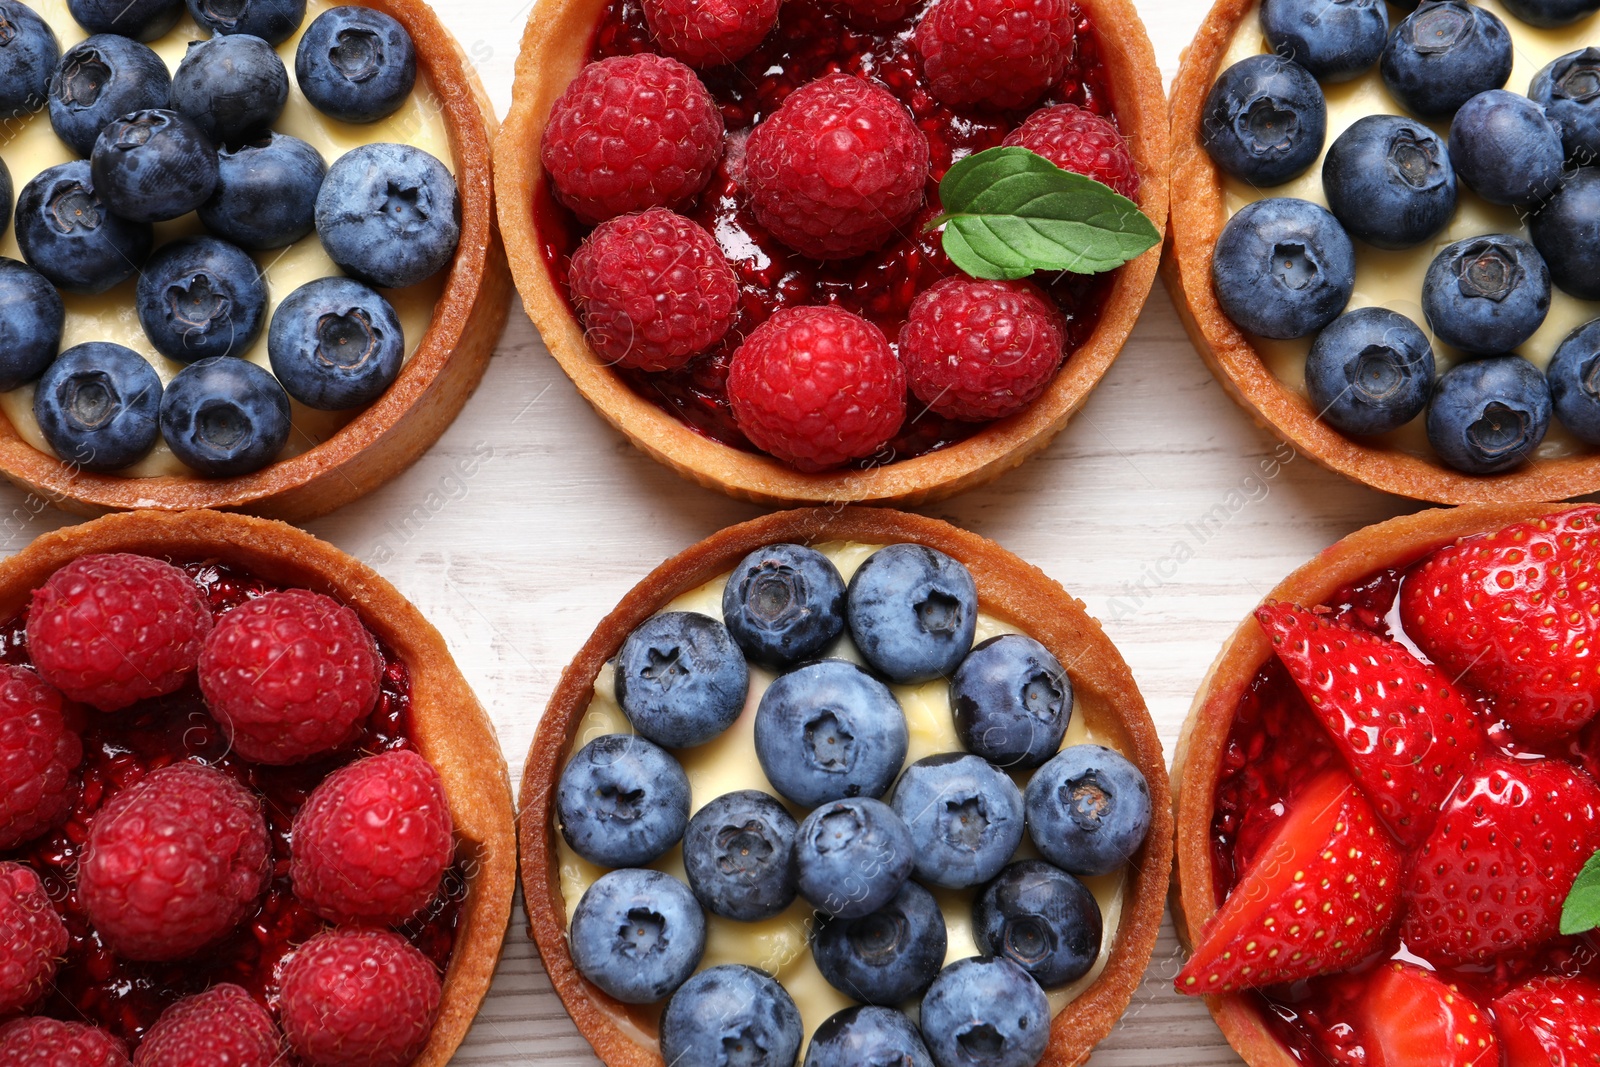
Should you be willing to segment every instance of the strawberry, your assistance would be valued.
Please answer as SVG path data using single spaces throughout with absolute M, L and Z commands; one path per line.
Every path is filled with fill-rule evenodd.
M 1561 910 L 1579 871 L 1593 853 L 1600 828 L 1600 786 L 1570 764 L 1557 760 L 1516 761 L 1494 756 L 1465 779 L 1446 806 L 1432 834 L 1415 855 L 1403 897 L 1407 912 L 1400 932 L 1409 949 L 1438 966 L 1487 962 L 1501 956 L 1535 948 L 1557 934 Z
M 1427 656 L 1448 671 L 1484 691 L 1519 738 L 1537 742 L 1571 734 L 1595 717 L 1600 679 L 1600 537 L 1600 507 L 1590 506 L 1467 538 L 1433 553 L 1406 578 L 1400 594 L 1400 617 L 1408 633 Z
M 1366 1067 L 1500 1067 L 1498 1040 L 1489 1014 L 1454 985 L 1448 985 L 1423 968 L 1397 962 L 1387 962 L 1366 978 L 1364 993 L 1356 1009 L 1354 1024 L 1366 1054 Z
M 1585 977 L 1543 976 L 1505 994 L 1492 1003 L 1509 1067 L 1587 1067 L 1600 1064 L 1600 983 Z
M 1487 741 L 1478 713 L 1444 675 L 1396 642 L 1287 603 L 1261 606 L 1256 615 L 1280 659 L 1326 729 L 1356 781 L 1373 802 L 1385 825 L 1410 849 L 1427 837 L 1439 810 L 1459 780 L 1478 761 Z
M 1180 993 L 1203 995 L 1284 983 L 1346 969 L 1382 948 L 1395 919 L 1400 883 L 1401 851 L 1359 788 L 1343 770 L 1332 768 L 1320 774 L 1290 799 L 1289 809 L 1272 837 L 1202 933 L 1193 954 L 1174 984 Z

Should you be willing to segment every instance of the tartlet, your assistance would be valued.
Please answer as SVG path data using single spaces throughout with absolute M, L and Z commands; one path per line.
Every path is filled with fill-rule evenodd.
M 1126 663 L 1082 605 L 1047 576 L 990 541 L 937 520 L 899 512 L 848 507 L 781 512 L 725 529 L 665 562 L 631 590 L 598 627 L 565 670 L 545 710 L 524 771 L 519 820 L 523 886 L 531 933 L 555 988 L 580 1031 L 608 1067 L 661 1067 L 650 1015 L 611 999 L 579 974 L 569 949 L 555 814 L 555 787 L 594 693 L 597 674 L 634 628 L 675 598 L 732 569 L 750 551 L 775 543 L 855 542 L 880 545 L 911 542 L 929 546 L 965 564 L 976 581 L 980 610 L 1020 629 L 1044 644 L 1068 667 L 1081 714 L 1091 715 L 1093 729 L 1115 737 L 1122 752 L 1145 775 L 1153 795 L 1161 797 L 1167 776 L 1159 738 Z M 1162 844 L 1171 834 L 1170 812 L 1157 802 L 1144 846 L 1129 861 L 1114 946 L 1101 976 L 1055 1016 L 1043 1065 L 1066 1067 L 1084 1062 L 1125 1012 L 1150 960 L 1168 886 L 1171 858 Z

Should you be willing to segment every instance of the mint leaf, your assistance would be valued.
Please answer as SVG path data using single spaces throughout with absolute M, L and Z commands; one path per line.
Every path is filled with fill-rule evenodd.
M 1002 280 L 1023 278 L 1039 270 L 1093 274 L 1116 268 L 1155 246 L 1161 238 L 1153 222 L 1130 200 L 1098 181 L 1066 171 L 1026 148 L 1001 146 L 978 153 L 954 164 L 940 182 L 939 191 L 944 213 L 927 225 L 929 230 L 944 225 L 943 247 L 957 267 L 976 278 Z
M 1579 874 L 1564 904 L 1559 931 L 1564 935 L 1578 934 L 1600 927 L 1600 852 L 1591 857 Z

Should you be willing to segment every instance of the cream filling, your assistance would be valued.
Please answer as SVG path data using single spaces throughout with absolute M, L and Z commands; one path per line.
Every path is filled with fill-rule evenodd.
M 734 962 L 754 966 L 776 975 L 800 1009 L 806 1040 L 826 1018 L 856 1003 L 825 981 L 808 950 L 807 939 L 815 921 L 812 908 L 799 899 L 785 912 L 764 922 L 746 923 L 707 914 L 707 941 L 701 969 Z M 761 769 L 754 746 L 754 719 L 761 696 L 777 675 L 752 665 L 748 699 L 742 715 L 722 736 L 698 748 L 673 752 L 689 775 L 692 813 L 718 796 L 737 790 L 756 789 L 778 796 Z M 910 732 L 906 765 L 930 755 L 961 750 L 949 704 L 947 682 L 936 681 L 922 684 L 890 686 L 905 713 Z M 1100 907 L 1104 930 L 1100 954 L 1090 971 L 1075 983 L 1047 992 L 1053 1016 L 1090 987 L 1106 967 L 1120 922 L 1125 872 L 1085 879 Z M 576 732 L 573 751 L 602 735 L 633 732 L 615 697 L 611 662 L 596 677 L 594 697 Z M 976 890 L 933 890 L 944 914 L 948 937 L 946 964 L 980 954 L 974 938 L 971 912 Z M 570 920 L 586 889 L 606 871 L 575 854 L 556 831 L 562 893 Z M 727 574 L 672 601 L 664 610 L 695 611 L 719 619 Z M 815 546 L 835 563 L 846 582 L 879 545 L 834 542 Z M 1089 742 L 1117 748 L 1115 742 L 1088 729 L 1086 710 L 1095 697 L 1077 690 L 1073 716 L 1062 747 Z M 1019 630 L 987 615 L 979 614 L 975 642 Z M 651 866 L 685 880 L 681 847 L 677 846 Z M 864 663 L 846 632 L 826 655 Z M 1026 836 L 1015 858 L 1037 855 Z M 1014 775 L 1019 788 L 1025 788 L 1029 772 Z
M 1529 237 L 1518 209 L 1488 204 L 1458 180 L 1458 212 L 1444 231 L 1413 249 L 1385 252 L 1353 239 L 1357 257 L 1356 285 L 1348 309 L 1383 306 L 1411 318 L 1430 337 L 1440 374 L 1467 356 L 1435 339 L 1421 308 L 1422 283 L 1429 264 L 1442 249 L 1453 242 L 1496 232 Z M 1514 67 L 1505 89 L 1524 94 L 1540 69 L 1562 55 L 1600 42 L 1600 15 L 1574 25 L 1550 30 L 1535 28 L 1512 16 L 1497 0 L 1474 0 L 1475 4 L 1495 14 L 1505 23 L 1513 39 Z M 1390 95 L 1377 68 L 1350 82 L 1322 85 L 1327 103 L 1327 134 L 1325 148 L 1358 119 L 1371 114 L 1408 114 Z M 1554 287 L 1549 314 L 1539 331 L 1517 351 L 1543 371 L 1570 331 L 1600 316 L 1600 302 L 1579 300 Z M 1224 207 L 1228 218 L 1248 204 L 1267 197 L 1296 197 L 1327 207 L 1319 161 L 1298 178 L 1281 186 L 1257 188 L 1223 175 Z M 1250 338 L 1268 367 L 1282 381 L 1305 396 L 1304 367 L 1314 336 L 1290 340 Z M 1249 56 L 1270 51 L 1254 10 L 1242 19 L 1218 72 Z M 1371 440 L 1423 456 L 1432 456 L 1422 415 L 1401 429 Z M 1553 458 L 1588 450 L 1552 419 L 1550 432 L 1536 454 L 1540 458 Z M 1449 122 L 1427 124 L 1442 138 L 1448 139 Z M 1391 8 L 1391 27 L 1403 13 Z
M 344 152 L 371 142 L 407 143 L 431 153 L 454 172 L 455 166 L 441 104 L 422 71 L 411 97 L 393 116 L 372 125 L 346 124 L 320 114 L 303 96 L 293 78 L 295 54 L 301 32 L 277 47 L 290 75 L 290 95 L 284 112 L 273 128 L 311 143 L 331 166 Z M 146 357 L 165 384 L 187 365 L 161 356 L 144 335 L 135 307 L 135 278 L 104 293 L 90 297 L 62 294 L 67 310 L 61 350 L 90 340 L 120 343 Z M 290 247 L 254 254 L 269 288 L 268 314 L 257 342 L 244 357 L 270 371 L 266 340 L 272 311 L 296 288 L 315 279 L 340 274 L 313 233 Z M 54 133 L 46 109 L 13 123 L 3 154 L 17 191 L 42 170 L 78 158 Z M 384 292 L 401 319 L 408 360 L 426 332 L 445 282 L 442 274 L 411 288 Z M 292 430 L 279 460 L 299 455 L 328 439 L 355 416 L 355 411 L 329 412 L 313 410 L 291 399 Z M 34 384 L 0 394 L 0 410 L 28 444 L 53 456 L 33 414 Z M 159 439 L 148 456 L 117 474 L 127 477 L 197 476 Z M 64 52 L 89 36 L 71 17 L 65 0 L 28 0 L 56 32 Z M 173 30 L 151 46 L 174 71 L 191 42 L 210 37 L 186 13 Z M 195 214 L 155 226 L 157 247 L 179 237 L 204 232 Z M 12 228 L 0 238 L 0 256 L 22 259 Z M 336 5 L 332 0 L 310 0 L 302 30 L 321 12 Z

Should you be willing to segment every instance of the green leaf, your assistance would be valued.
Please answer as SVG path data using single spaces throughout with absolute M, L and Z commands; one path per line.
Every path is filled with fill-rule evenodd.
M 1004 280 L 1023 278 L 1039 270 L 1092 274 L 1114 269 L 1155 246 L 1161 238 L 1153 222 L 1131 201 L 1100 182 L 1065 170 L 1026 148 L 1000 147 L 978 153 L 954 164 L 940 182 L 939 193 L 945 213 L 929 223 L 928 230 L 944 225 L 943 246 L 957 267 L 976 278 Z
M 1600 853 L 1596 853 L 1586 864 L 1577 877 L 1564 905 L 1561 918 L 1560 931 L 1563 935 L 1573 935 L 1600 927 Z

